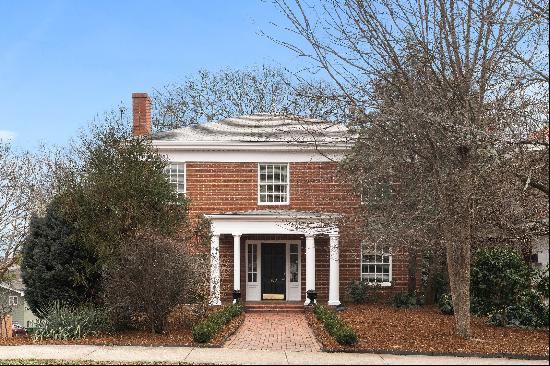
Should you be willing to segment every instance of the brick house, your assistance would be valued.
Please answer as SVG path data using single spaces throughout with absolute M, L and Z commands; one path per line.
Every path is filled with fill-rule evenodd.
M 190 215 L 205 215 L 211 222 L 213 235 L 211 242 L 211 304 L 216 305 L 233 300 L 233 291 L 239 291 L 243 300 L 249 302 L 276 300 L 307 303 L 306 290 L 316 290 L 319 301 L 336 307 L 344 298 L 351 281 L 363 279 L 381 282 L 388 292 L 406 292 L 409 280 L 407 254 L 377 248 L 374 252 L 362 250 L 364 241 L 348 218 L 361 204 L 361 197 L 338 171 L 338 163 L 352 146 L 346 126 L 316 120 L 278 115 L 258 114 L 239 117 L 152 134 L 152 143 L 169 161 L 167 173 L 176 190 L 191 199 Z M 147 135 L 151 133 L 151 110 L 149 97 L 144 93 L 133 93 L 133 135 Z

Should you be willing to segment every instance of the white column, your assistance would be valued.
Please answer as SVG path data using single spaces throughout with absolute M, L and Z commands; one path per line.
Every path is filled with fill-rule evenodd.
M 311 290 L 315 290 L 315 250 L 314 235 L 307 235 L 306 238 L 306 291 Z M 306 306 L 309 302 L 309 299 L 307 299 L 307 293 L 305 302 Z
M 339 300 L 339 235 L 329 235 L 330 241 L 330 245 L 329 284 L 329 298 L 328 305 L 337 306 L 341 304 Z
M 240 241 L 241 235 L 239 234 L 233 234 L 234 242 L 234 272 L 233 276 L 234 284 L 234 288 L 232 289 L 240 291 Z
M 213 234 L 211 241 L 211 267 L 210 290 L 211 294 L 210 305 L 221 305 L 220 294 L 220 266 L 219 243 L 219 234 Z

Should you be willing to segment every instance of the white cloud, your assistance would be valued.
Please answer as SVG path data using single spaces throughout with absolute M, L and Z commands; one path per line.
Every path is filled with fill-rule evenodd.
M 0 130 L 0 141 L 6 141 L 15 139 L 16 135 L 16 133 L 11 131 L 5 130 Z

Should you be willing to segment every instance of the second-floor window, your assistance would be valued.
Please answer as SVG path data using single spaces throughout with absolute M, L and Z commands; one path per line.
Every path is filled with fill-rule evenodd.
M 177 193 L 186 193 L 185 178 L 185 163 L 171 162 L 164 170 L 165 173 L 169 182 L 173 187 Z
M 9 296 L 8 303 L 9 306 L 17 306 L 18 304 L 18 297 L 16 296 Z
M 259 163 L 258 182 L 258 192 L 259 198 L 258 200 L 259 204 L 289 204 L 289 173 L 288 164 L 284 164 L 276 163 L 272 164 L 268 163 Z

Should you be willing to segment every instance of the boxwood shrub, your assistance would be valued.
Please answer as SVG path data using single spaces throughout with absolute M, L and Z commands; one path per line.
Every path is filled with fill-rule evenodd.
M 222 310 L 211 314 L 204 320 L 193 327 L 192 332 L 193 340 L 198 343 L 206 343 L 212 339 L 220 330 L 234 318 L 241 314 L 244 310 L 242 304 L 233 304 L 223 308 Z
M 335 338 L 338 343 L 344 345 L 354 345 L 358 339 L 357 335 L 353 329 L 339 318 L 337 314 L 333 311 L 321 305 L 316 305 L 314 309 L 314 314 L 317 319 L 323 323 L 324 327 L 331 336 Z

